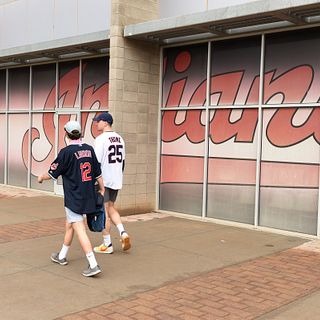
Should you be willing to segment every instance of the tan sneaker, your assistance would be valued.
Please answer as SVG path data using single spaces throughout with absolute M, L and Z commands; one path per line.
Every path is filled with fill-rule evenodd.
M 102 253 L 111 254 L 113 253 L 113 247 L 111 243 L 108 247 L 103 244 L 99 245 L 101 246 L 94 247 L 94 252 L 98 253 Z
M 123 233 L 122 231 L 120 242 L 122 243 L 122 247 L 123 251 L 126 251 L 130 249 L 131 247 L 130 238 L 128 234 L 124 231 Z

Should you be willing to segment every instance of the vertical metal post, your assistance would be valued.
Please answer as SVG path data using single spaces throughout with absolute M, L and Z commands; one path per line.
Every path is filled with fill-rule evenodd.
M 158 104 L 159 106 L 158 119 L 157 142 L 158 140 L 157 147 L 157 154 L 156 175 L 156 204 L 155 209 L 158 210 L 160 206 L 160 178 L 161 170 L 160 166 L 161 156 L 161 139 L 162 129 L 161 131 L 162 123 L 162 109 L 161 111 L 162 106 L 163 90 L 162 91 L 163 85 L 163 48 L 161 48 L 160 51 L 160 64 L 159 85 L 159 100 Z
M 58 132 L 59 128 L 58 123 L 59 118 L 58 118 L 59 100 L 59 64 L 60 63 L 56 62 L 56 83 L 55 102 L 55 117 L 54 117 L 56 121 L 54 121 L 55 125 L 55 157 L 57 156 L 58 152 Z M 53 182 L 56 183 L 56 182 L 57 181 Z
M 28 174 L 27 179 L 27 188 L 31 188 L 31 161 L 32 149 L 31 151 L 32 145 L 32 140 L 31 142 L 32 136 L 31 132 L 32 128 L 32 115 L 31 111 L 32 103 L 32 72 L 33 70 L 31 65 L 29 68 L 29 113 L 28 111 L 29 117 L 29 133 L 28 135 L 29 139 L 28 146 L 29 144 L 28 153 L 28 166 L 27 170 Z
M 82 68 L 83 64 L 82 63 L 82 58 L 79 62 L 79 119 L 76 120 L 81 124 L 82 123 L 81 119 L 81 115 L 82 99 Z M 85 128 L 82 128 L 83 136 L 85 133 Z
M 316 234 L 318 238 L 320 235 L 320 162 L 318 168 L 319 168 L 318 177 L 318 201 L 317 218 L 317 227 Z M 320 151 L 320 148 L 317 149 Z
M 55 134 L 54 132 L 55 139 L 55 144 L 54 149 L 55 157 L 57 156 L 58 150 L 58 132 L 59 128 L 58 123 L 59 119 L 58 114 L 59 100 L 58 95 L 59 97 L 59 64 L 60 63 L 56 62 L 56 83 L 55 102 L 54 121 Z M 57 193 L 57 182 L 58 181 L 54 180 L 54 193 Z
M 257 148 L 256 171 L 256 175 L 255 198 L 254 222 L 256 228 L 259 224 L 259 215 L 260 193 L 260 184 L 261 162 L 262 136 L 262 128 L 263 130 L 262 121 L 262 109 L 264 90 L 264 64 L 265 42 L 265 36 L 266 35 L 262 34 L 261 39 L 261 46 L 260 69 L 259 93 L 258 121 L 257 130 Z
M 5 106 L 6 110 L 5 115 L 5 123 L 6 137 L 4 149 L 4 184 L 8 184 L 8 147 L 9 141 L 8 143 L 9 136 L 8 121 L 8 114 L 9 94 L 9 71 L 10 70 L 6 69 L 6 91 L 5 96 L 6 94 L 5 101 Z
M 211 64 L 211 42 L 208 42 L 208 47 L 207 68 L 207 72 L 206 95 L 206 103 L 205 107 L 206 107 L 205 111 L 206 113 L 205 119 L 205 124 L 204 157 L 203 180 L 203 184 L 202 207 L 202 218 L 206 217 L 207 209 L 207 200 L 208 178 L 208 166 L 209 158 L 208 160 L 209 154 L 209 122 L 210 116 L 209 112 L 210 98 L 210 86 Z
M 318 178 L 318 202 L 317 219 L 317 229 L 316 234 L 318 238 L 320 235 L 320 173 L 319 171 Z M 320 169 L 320 165 L 319 163 L 319 167 Z

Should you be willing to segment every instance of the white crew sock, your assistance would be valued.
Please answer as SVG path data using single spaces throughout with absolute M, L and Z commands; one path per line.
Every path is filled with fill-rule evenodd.
M 126 231 L 125 230 L 123 224 L 117 224 L 116 226 L 119 232 L 120 235 L 120 237 L 122 233 Z
M 60 250 L 58 258 L 61 260 L 62 259 L 66 258 L 68 251 L 70 247 L 71 246 L 67 246 L 63 244 L 61 250 Z
M 103 238 L 104 244 L 107 248 L 111 243 L 111 238 L 110 234 L 108 235 L 104 235 Z
M 97 262 L 94 254 L 92 251 L 90 253 L 89 251 L 86 255 L 87 258 L 91 269 L 95 268 L 97 266 Z

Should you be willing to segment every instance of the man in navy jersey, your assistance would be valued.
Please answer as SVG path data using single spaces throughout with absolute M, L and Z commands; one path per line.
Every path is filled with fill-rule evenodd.
M 130 249 L 131 245 L 129 235 L 125 230 L 120 217 L 119 212 L 115 209 L 114 204 L 116 200 L 118 192 L 122 187 L 123 174 L 125 158 L 125 144 L 123 138 L 117 133 L 112 130 L 113 118 L 109 112 L 103 112 L 93 119 L 97 124 L 97 130 L 102 133 L 95 139 L 95 150 L 97 158 L 101 165 L 103 181 L 105 187 L 104 200 L 105 204 L 106 220 L 105 228 L 102 232 L 103 238 L 103 243 L 99 246 L 93 248 L 96 253 L 113 253 L 113 248 L 110 235 L 110 219 L 118 230 L 122 244 L 122 249 L 125 251 Z
M 38 182 L 41 183 L 45 180 L 53 179 L 55 180 L 61 175 L 63 180 L 64 196 L 64 203 L 66 214 L 66 228 L 63 245 L 59 253 L 54 253 L 50 256 L 52 261 L 61 265 L 69 264 L 66 257 L 73 239 L 74 231 L 75 231 L 79 239 L 80 244 L 87 257 L 89 264 L 88 268 L 81 273 L 87 277 L 93 276 L 101 272 L 94 255 L 91 244 L 86 232 L 83 215 L 97 212 L 96 202 L 95 183 L 97 179 L 99 186 L 99 192 L 104 196 L 104 187 L 102 178 L 100 165 L 97 159 L 93 147 L 83 143 L 80 138 L 81 134 L 81 127 L 79 123 L 75 121 L 69 121 L 64 128 L 66 132 L 68 142 L 66 147 L 61 149 L 57 157 L 52 163 L 48 172 L 43 174 L 38 177 Z

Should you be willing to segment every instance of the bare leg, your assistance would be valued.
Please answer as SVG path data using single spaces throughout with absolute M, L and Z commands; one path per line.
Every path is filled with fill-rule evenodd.
M 105 228 L 102 232 L 102 234 L 104 238 L 110 234 L 111 225 L 110 221 L 119 229 L 120 237 L 121 237 L 122 249 L 125 251 L 130 249 L 131 247 L 130 239 L 129 235 L 125 232 L 124 231 L 121 219 L 119 213 L 115 208 L 114 206 L 114 202 L 110 201 L 108 201 L 105 205 L 106 219 Z M 101 252 L 103 251 L 95 250 L 97 252 Z M 113 253 L 113 248 L 112 251 Z
M 111 226 L 109 213 L 108 210 L 109 212 L 108 203 L 110 202 L 107 202 L 103 205 L 105 205 L 105 213 L 106 215 L 105 228 L 102 232 L 102 235 L 105 236 L 110 235 Z
M 91 243 L 87 235 L 85 227 L 84 221 L 79 221 L 81 222 L 76 222 L 72 225 L 78 237 L 81 246 L 86 255 L 89 264 L 89 268 L 83 271 L 82 274 L 87 277 L 96 275 L 97 274 L 101 272 L 101 270 L 97 263 L 96 259 L 93 252 Z
M 110 201 L 108 203 L 108 214 L 110 218 L 110 219 L 115 226 L 117 226 L 121 238 L 122 248 L 124 251 L 129 250 L 131 247 L 130 239 L 129 235 L 125 232 L 124 227 L 123 227 L 119 212 L 115 209 L 114 204 L 114 202 Z
M 87 254 L 90 252 L 92 252 L 92 246 L 90 241 L 87 235 L 84 222 L 82 221 L 80 222 L 76 222 L 72 224 L 72 226 L 77 235 L 81 246 L 86 255 Z
M 119 213 L 115 208 L 114 206 L 114 202 L 110 201 L 108 201 L 108 214 L 110 218 L 110 219 L 115 226 L 122 223 Z M 110 225 L 110 222 L 109 223 Z
M 54 253 L 51 255 L 51 259 L 52 261 L 60 264 L 60 265 L 64 265 L 68 264 L 68 261 L 66 259 L 67 254 L 72 242 L 73 238 L 74 231 L 71 223 L 68 223 L 66 220 L 65 225 L 65 231 L 63 245 L 59 253 Z
M 71 223 L 68 223 L 66 220 L 65 227 L 65 233 L 64 240 L 63 244 L 66 246 L 71 246 L 72 241 L 73 239 L 74 231 Z

